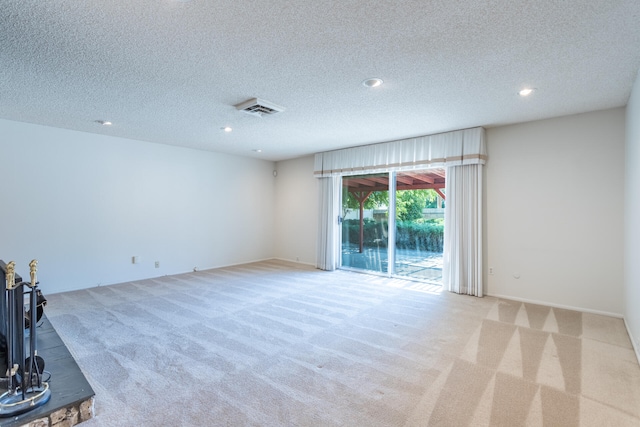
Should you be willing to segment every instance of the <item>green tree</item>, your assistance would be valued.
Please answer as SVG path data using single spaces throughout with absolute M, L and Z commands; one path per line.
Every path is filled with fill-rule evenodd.
M 388 206 L 389 199 L 388 196 L 388 191 L 375 191 L 365 200 L 364 209 L 376 209 Z M 358 199 L 354 193 L 347 191 L 347 189 L 343 187 L 343 201 L 342 205 L 343 211 L 343 216 L 346 216 L 350 210 L 359 210 L 360 205 Z
M 423 217 L 423 209 L 426 207 L 435 207 L 437 196 L 437 192 L 430 190 L 400 190 L 396 192 L 396 219 L 404 221 L 413 221 Z M 388 191 L 375 191 L 365 200 L 364 209 L 378 209 L 387 207 L 389 203 Z M 367 193 L 357 195 L 343 188 L 343 201 L 342 205 L 343 211 L 343 216 L 347 215 L 350 210 L 359 210 L 359 204 L 358 197 L 362 197 Z
M 423 209 L 430 203 L 436 200 L 437 194 L 432 190 L 400 190 L 396 192 L 396 219 L 403 221 L 414 221 L 423 217 Z

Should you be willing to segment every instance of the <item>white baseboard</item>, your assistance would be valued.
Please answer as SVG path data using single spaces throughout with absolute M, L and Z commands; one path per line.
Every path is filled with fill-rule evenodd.
M 217 269 L 235 266 L 254 263 L 259 262 L 267 261 L 275 258 L 264 258 L 262 259 L 258 259 L 239 262 L 235 263 L 225 264 L 221 264 L 212 266 L 202 267 L 198 267 L 197 270 L 186 271 L 181 273 L 173 273 L 168 275 L 175 275 L 192 273 L 197 271 L 198 272 L 215 269 Z
M 639 366 L 640 364 L 640 349 L 636 343 L 634 335 L 632 333 L 626 320 L 627 319 L 623 317 L 624 323 L 631 342 L 637 359 Z
M 275 258 L 271 258 L 271 259 L 294 263 L 304 265 L 311 266 L 315 268 L 317 266 L 313 263 L 299 261 L 283 258 L 273 257 Z
M 587 313 L 601 315 L 618 318 L 623 318 L 623 314 L 590 309 L 586 308 L 552 303 L 544 301 L 540 301 L 517 297 L 504 295 L 492 294 L 484 294 L 488 296 L 504 299 L 517 301 L 534 304 L 552 307 L 556 308 L 565 309 Z

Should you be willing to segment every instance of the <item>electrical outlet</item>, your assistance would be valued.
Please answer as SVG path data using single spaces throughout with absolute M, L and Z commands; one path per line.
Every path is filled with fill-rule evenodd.
M 494 274 L 494 270 L 493 267 L 489 267 L 489 275 L 493 275 Z
M 160 267 L 160 263 L 159 261 L 155 261 L 155 268 L 159 268 Z

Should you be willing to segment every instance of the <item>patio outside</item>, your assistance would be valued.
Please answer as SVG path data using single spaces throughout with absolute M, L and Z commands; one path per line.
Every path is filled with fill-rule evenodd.
M 442 284 L 442 276 L 443 252 L 429 252 L 406 249 L 396 249 L 395 274 L 413 279 L 440 285 Z M 345 244 L 342 248 L 342 255 L 343 265 L 348 267 L 384 273 L 388 272 L 388 255 L 386 246 L 373 247 L 365 247 L 360 254 L 358 244 Z
M 391 173 L 385 172 L 362 175 L 346 176 L 342 178 L 342 266 L 382 274 L 388 274 L 440 285 L 442 280 L 445 185 L 445 169 L 427 169 L 429 170 Z M 395 227 L 394 239 L 390 242 L 388 229 L 390 216 L 394 218 L 391 226 Z M 395 262 L 393 266 L 389 264 L 388 250 L 393 251 Z M 389 191 L 391 181 L 395 191 Z

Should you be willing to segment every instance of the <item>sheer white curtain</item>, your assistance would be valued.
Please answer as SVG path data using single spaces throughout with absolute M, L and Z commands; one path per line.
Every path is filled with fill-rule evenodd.
M 340 199 L 341 183 L 341 177 L 337 176 L 332 176 L 319 179 L 319 198 L 320 214 L 319 216 L 317 258 L 316 267 L 323 270 L 335 270 L 339 265 L 340 241 L 339 243 L 340 231 L 338 221 L 341 203 Z
M 482 257 L 482 164 L 471 164 L 466 165 L 447 167 L 446 178 L 446 196 L 444 249 L 443 276 L 443 285 L 453 292 L 483 297 Z

